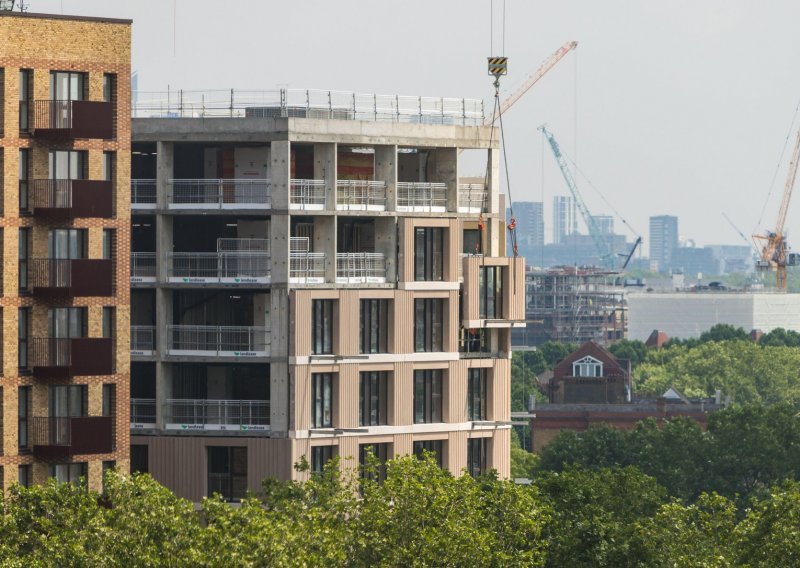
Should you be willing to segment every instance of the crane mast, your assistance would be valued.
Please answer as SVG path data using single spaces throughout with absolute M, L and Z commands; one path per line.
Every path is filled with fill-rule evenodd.
M 614 268 L 614 258 L 609 246 L 602 234 L 594 218 L 588 210 L 581 196 L 576 183 L 557 142 L 552 134 L 547 129 L 545 125 L 541 125 L 539 129 L 547 139 L 559 167 L 567 185 L 575 201 L 577 207 L 589 231 L 589 233 L 604 265 L 610 268 Z

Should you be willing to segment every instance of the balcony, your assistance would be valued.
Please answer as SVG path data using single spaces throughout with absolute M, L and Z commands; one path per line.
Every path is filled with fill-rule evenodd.
M 343 180 L 337 180 L 336 209 L 342 211 L 386 211 L 386 183 L 381 181 Z
M 130 415 L 131 429 L 156 428 L 156 399 L 144 399 L 130 398 Z
M 149 357 L 155 355 L 155 326 L 131 326 L 130 351 L 130 356 L 136 356 Z
M 213 210 L 267 209 L 271 207 L 271 184 L 269 179 L 170 179 L 169 182 L 168 209 Z
M 290 252 L 290 283 L 295 284 L 325 284 L 325 273 L 326 253 L 302 252 Z
M 114 417 L 108 416 L 82 416 L 78 417 L 32 417 L 32 440 L 34 457 L 45 460 L 55 460 L 68 459 L 75 455 L 102 454 L 112 453 L 114 446 Z
M 131 179 L 131 210 L 155 210 L 157 202 L 157 180 L 153 179 Z
M 289 209 L 294 210 L 317 211 L 324 210 L 326 205 L 326 197 L 325 184 L 324 180 L 304 179 L 290 179 L 290 192 Z
M 396 184 L 397 192 L 397 210 L 401 212 L 413 212 L 444 213 L 447 209 L 447 183 L 415 182 L 399 182 Z
M 467 255 L 462 257 L 463 286 L 462 291 L 462 326 L 467 329 L 525 327 L 525 284 L 524 280 L 525 270 L 523 257 L 492 257 L 476 255 Z
M 154 283 L 156 280 L 156 252 L 132 252 L 131 257 L 130 280 L 131 284 L 142 283 Z
M 39 179 L 32 182 L 31 204 L 34 217 L 58 220 L 77 218 L 111 218 L 113 214 L 113 194 L 111 181 L 57 179 L 59 180 Z
M 31 280 L 34 296 L 43 298 L 102 297 L 112 296 L 113 266 L 111 259 L 35 259 L 31 261 L 32 276 Z
M 32 338 L 30 360 L 34 377 L 43 380 L 59 380 L 77 376 L 88 376 L 111 375 L 113 371 L 113 342 L 111 338 L 48 338 Z
M 386 283 L 386 276 L 387 272 L 385 255 L 378 253 L 337 253 L 336 257 L 337 269 L 337 273 L 336 280 L 337 284 L 382 284 Z
M 218 431 L 225 430 L 248 431 L 268 431 L 270 427 L 270 402 L 265 400 L 216 400 L 194 399 L 167 399 L 164 409 L 164 416 L 165 430 L 207 430 Z
M 37 137 L 63 139 L 114 139 L 114 104 L 110 102 L 90 101 L 44 100 L 34 101 L 33 135 Z
M 225 284 L 240 285 L 267 284 L 271 283 L 270 264 L 270 253 L 261 251 L 222 251 L 218 252 L 185 253 L 177 252 L 167 254 L 167 278 L 170 283 L 187 284 Z
M 484 184 L 460 184 L 458 187 L 458 213 L 465 213 L 478 214 L 488 212 L 488 192 Z
M 183 357 L 198 357 L 217 358 L 224 357 L 240 359 L 265 358 L 270 356 L 270 336 L 268 328 L 253 326 L 206 326 L 184 325 L 167 325 L 167 355 Z

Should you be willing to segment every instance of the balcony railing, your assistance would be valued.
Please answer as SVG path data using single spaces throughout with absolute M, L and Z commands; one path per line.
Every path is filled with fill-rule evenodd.
M 458 213 L 480 213 L 488 211 L 488 193 L 485 184 L 460 184 L 458 187 Z
M 131 355 L 142 356 L 153 356 L 155 349 L 155 326 L 131 326 L 131 336 L 130 349 Z
M 194 399 L 167 399 L 164 409 L 165 429 L 196 430 L 268 430 L 270 423 L 270 402 L 263 400 L 216 400 Z
M 169 184 L 169 209 L 265 209 L 271 207 L 271 185 L 269 179 L 170 179 Z
M 156 400 L 152 399 L 130 398 L 130 420 L 132 428 L 140 428 L 155 427 L 156 421 Z
M 290 282 L 296 284 L 323 284 L 325 281 L 325 271 L 326 253 L 302 252 L 290 252 Z
M 336 206 L 337 210 L 354 211 L 384 211 L 386 208 L 386 183 L 382 181 L 337 180 L 337 189 Z
M 257 326 L 205 326 L 183 325 L 167 325 L 167 354 L 173 356 L 225 357 L 244 358 L 269 357 L 270 334 L 268 328 Z
M 156 278 L 156 252 L 131 252 L 131 262 L 130 279 L 132 283 L 155 282 Z
M 249 284 L 270 284 L 270 254 L 266 252 L 250 251 L 224 251 L 220 252 L 187 253 L 177 252 L 167 254 L 167 276 L 170 282 L 187 284 L 200 283 Z
M 290 209 L 303 210 L 324 210 L 326 203 L 326 196 L 324 180 L 307 179 L 290 179 Z
M 336 257 L 337 267 L 337 283 L 344 284 L 386 283 L 386 261 L 385 256 L 381 253 L 337 253 Z
M 396 184 L 397 190 L 397 207 L 398 211 L 407 212 L 446 212 L 447 206 L 447 183 L 420 182 L 399 182 Z
M 33 417 L 31 437 L 34 455 L 44 460 L 68 458 L 75 455 L 98 454 L 105 454 L 113 451 L 114 443 L 114 417 L 108 416 L 80 416 L 78 417 Z
M 111 181 L 98 180 L 38 179 L 32 181 L 31 187 L 30 202 L 34 216 L 65 218 L 111 218 L 113 214 L 113 194 Z
M 113 340 L 109 338 L 31 338 L 30 343 L 30 362 L 34 377 L 45 380 L 54 379 L 63 379 L 75 376 L 109 375 L 113 373 Z
M 153 179 L 131 179 L 131 209 L 155 209 L 157 201 L 157 180 Z
M 113 269 L 112 261 L 108 259 L 33 259 L 31 263 L 31 281 L 34 295 L 45 297 L 69 297 L 112 296 Z
M 101 139 L 110 139 L 114 137 L 114 103 L 97 101 L 43 100 L 34 101 L 33 132 L 34 136 L 54 136 L 72 138 Z

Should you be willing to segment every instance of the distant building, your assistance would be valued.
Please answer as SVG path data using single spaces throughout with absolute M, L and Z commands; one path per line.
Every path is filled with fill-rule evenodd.
M 631 372 L 630 361 L 626 359 L 618 359 L 606 349 L 593 341 L 589 341 L 573 352 L 555 366 L 548 387 L 549 403 L 559 404 L 584 403 L 607 404 L 621 404 L 630 400 L 631 386 Z
M 719 268 L 718 274 L 745 273 L 751 273 L 754 269 L 754 250 L 751 246 L 741 245 L 709 245 L 704 248 L 711 250 L 715 260 Z
M 664 272 L 668 272 L 672 267 L 672 250 L 678 246 L 678 218 L 674 216 L 664 215 L 660 216 L 650 217 L 649 230 L 649 257 L 653 266 L 657 271 Z
M 606 235 L 614 235 L 614 220 L 613 216 L 607 215 L 593 215 L 592 217 L 599 230 L 601 234 Z
M 540 247 L 544 245 L 544 210 L 542 202 L 515 202 L 513 205 L 517 226 L 517 238 L 519 246 L 532 247 Z
M 563 242 L 566 236 L 577 232 L 577 222 L 575 202 L 571 196 L 554 196 L 553 201 L 553 236 L 552 240 L 555 245 Z
M 695 277 L 700 274 L 703 275 L 715 275 L 720 274 L 720 266 L 716 261 L 712 250 L 708 248 L 688 247 L 677 247 L 672 250 L 672 258 L 669 268 L 672 270 L 677 270 L 689 277 Z

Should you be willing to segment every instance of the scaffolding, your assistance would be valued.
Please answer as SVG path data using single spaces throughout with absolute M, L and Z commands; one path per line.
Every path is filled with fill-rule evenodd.
M 627 304 L 624 291 L 624 278 L 621 272 L 592 267 L 555 267 L 544 270 L 530 270 L 526 272 L 526 328 L 518 330 L 514 344 L 521 346 L 537 346 L 549 341 L 564 342 L 581 344 L 591 340 L 604 346 L 626 337 L 628 322 Z

